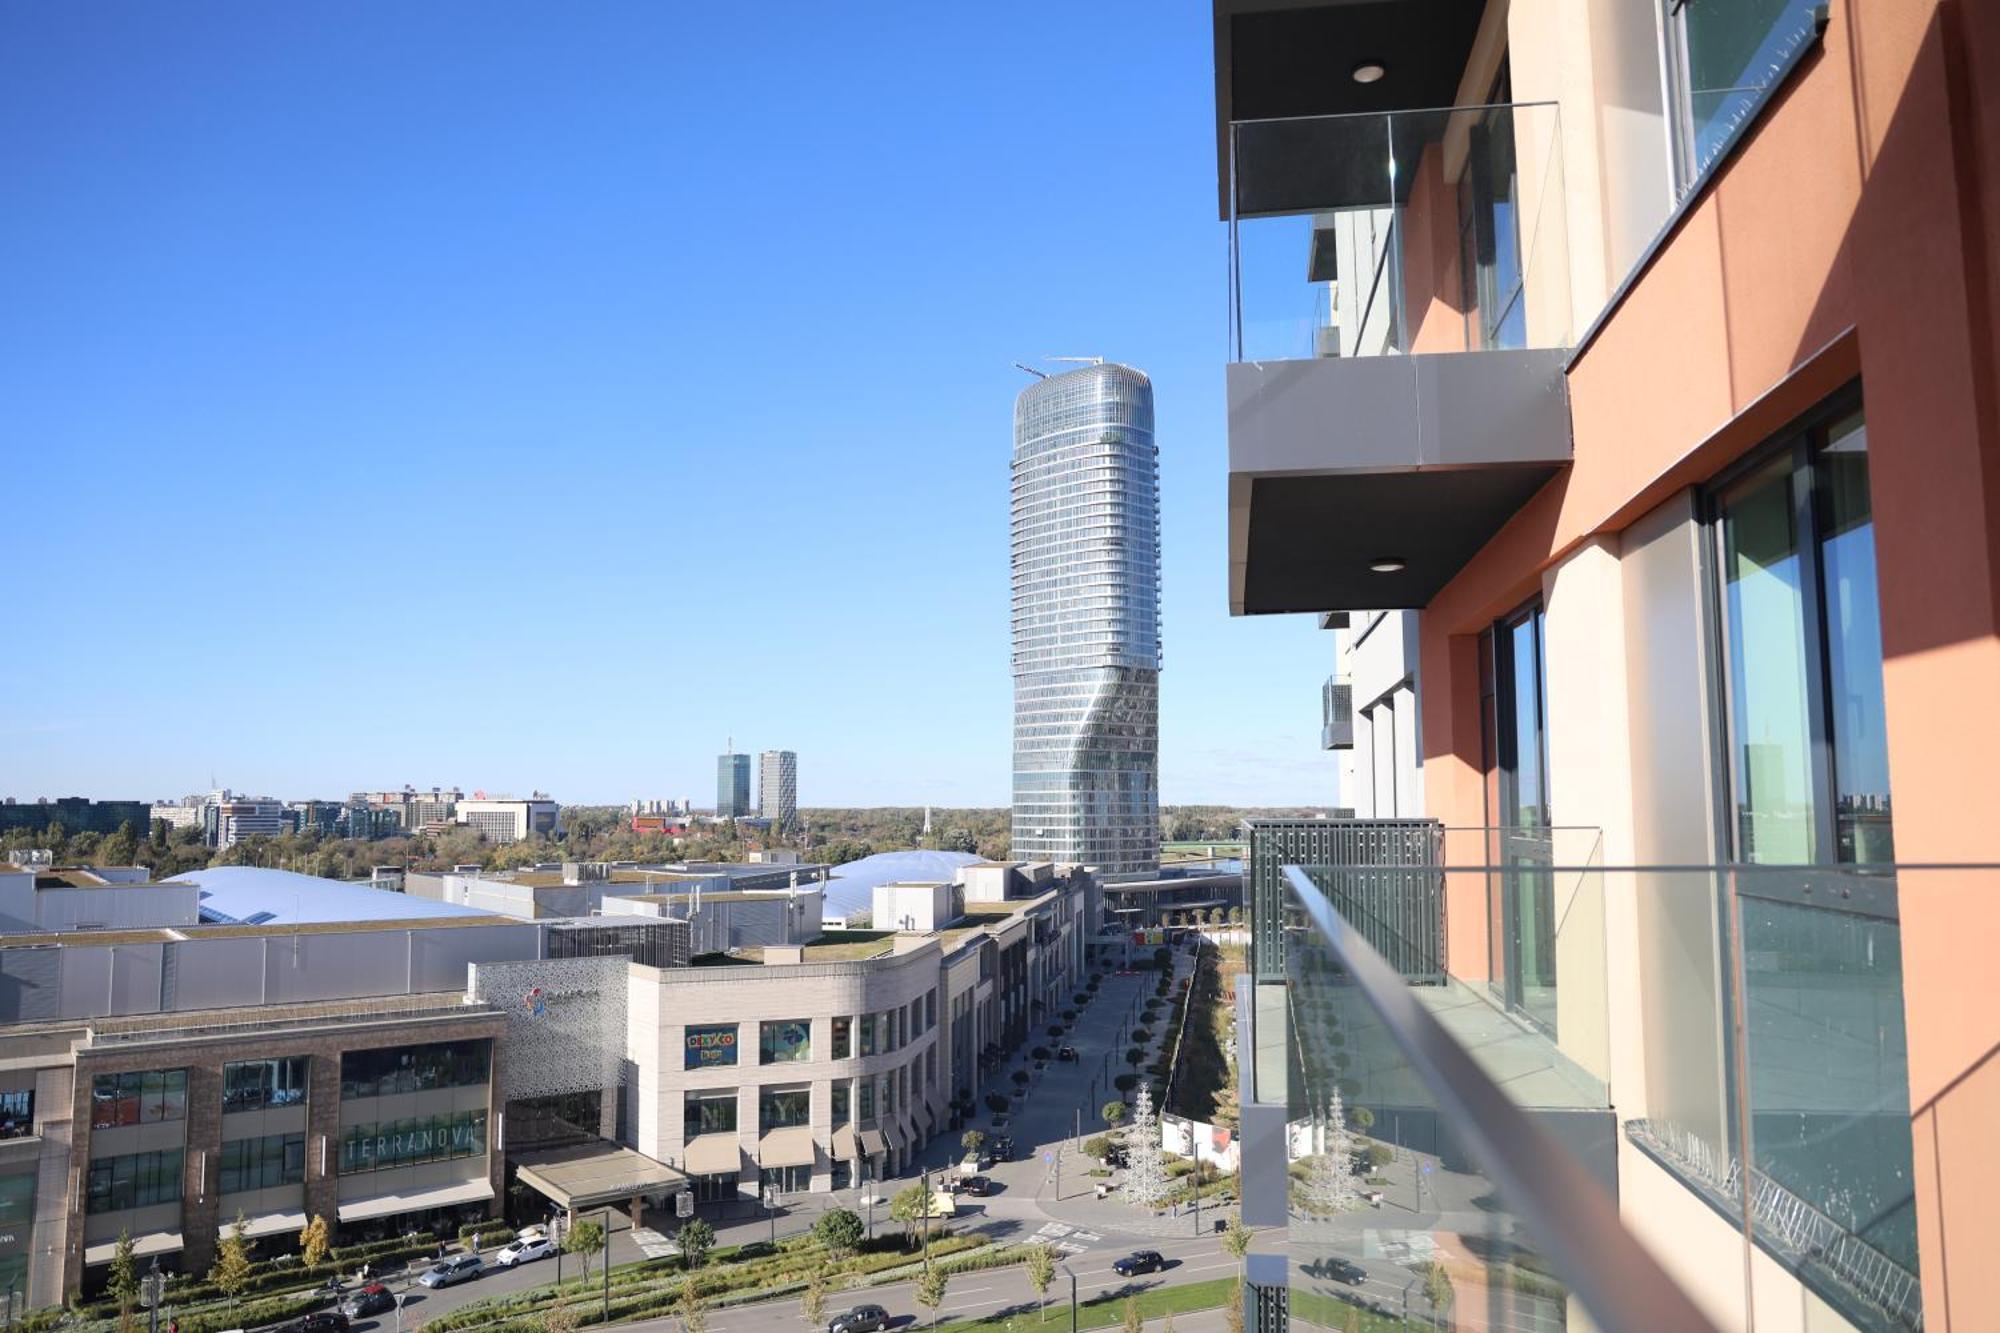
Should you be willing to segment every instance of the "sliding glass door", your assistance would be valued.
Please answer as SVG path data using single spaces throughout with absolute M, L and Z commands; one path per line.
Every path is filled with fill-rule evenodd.
M 1499 992 L 1506 1005 L 1552 1033 L 1556 1026 L 1556 932 L 1547 762 L 1544 615 L 1539 603 L 1501 622 L 1493 631 L 1494 699 L 1498 779 L 1497 851 L 1501 868 L 1493 892 L 1499 936 L 1495 969 Z

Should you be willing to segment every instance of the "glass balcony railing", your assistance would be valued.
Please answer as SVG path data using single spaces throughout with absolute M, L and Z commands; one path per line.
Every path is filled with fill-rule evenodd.
M 1283 1103 L 1289 1188 L 1291 1317 L 1303 1327 L 1346 1328 L 1356 1305 L 1395 1328 L 1562 1327 L 1582 1313 L 1600 1327 L 1702 1327 L 1778 1301 L 1824 1311 L 1824 1326 L 1906 1331 L 1922 1324 L 1898 901 L 1994 878 L 1997 870 L 1933 867 L 1603 866 L 1589 830 L 1438 830 L 1438 854 L 1413 863 L 1287 866 L 1282 914 L 1256 920 L 1258 978 L 1248 1095 Z M 1419 938 L 1440 940 L 1442 968 L 1424 960 Z M 1677 1300 L 1692 1324 L 1645 1303 Z M 1454 845 L 1489 856 L 1449 863 Z M 1712 1262 L 1733 1247 L 1742 1261 Z
M 1567 346 L 1572 323 L 1559 117 L 1553 103 L 1514 103 L 1399 112 L 1235 122 L 1230 128 L 1233 209 L 1230 220 L 1231 344 L 1233 360 L 1256 361 Z

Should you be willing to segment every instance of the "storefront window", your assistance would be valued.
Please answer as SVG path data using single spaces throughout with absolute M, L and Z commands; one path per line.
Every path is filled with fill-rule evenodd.
M 413 1117 L 348 1125 L 342 1129 L 339 1171 L 343 1175 L 407 1166 L 430 1161 L 483 1156 L 487 1149 L 487 1112 L 478 1109 L 431 1117 Z
M 684 1033 L 684 1068 L 691 1069 L 735 1066 L 737 1062 L 738 1025 L 688 1026 Z
M 186 1113 L 186 1069 L 139 1071 L 94 1076 L 92 1087 L 92 1127 L 98 1129 L 129 1125 L 183 1120 Z
M 810 1093 L 808 1089 L 778 1089 L 766 1088 L 759 1091 L 759 1116 L 760 1132 L 806 1125 L 810 1123 Z
M 734 1090 L 691 1092 L 685 1098 L 685 1138 L 714 1133 L 733 1133 L 737 1130 L 738 1099 Z
M 223 1068 L 223 1111 L 229 1113 L 303 1104 L 306 1099 L 309 1061 L 306 1056 L 228 1063 Z
M 0 1091 L 0 1140 L 30 1136 L 35 1132 L 34 1117 L 34 1091 L 31 1087 L 4 1091 Z
M 90 1162 L 86 1186 L 86 1211 L 92 1213 L 123 1210 L 176 1201 L 181 1199 L 182 1149 L 172 1149 L 94 1159 Z
M 485 1085 L 489 1080 L 490 1042 L 484 1039 L 406 1047 L 344 1052 L 341 1058 L 342 1098 L 385 1096 L 444 1088 Z
M 810 1019 L 766 1021 L 760 1024 L 760 1064 L 805 1062 L 811 1060 Z

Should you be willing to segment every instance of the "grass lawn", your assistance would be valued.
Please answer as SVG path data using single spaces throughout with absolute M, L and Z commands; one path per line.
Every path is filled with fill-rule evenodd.
M 1290 1296 L 1290 1311 L 1292 1318 L 1308 1327 L 1332 1330 L 1342 1333 L 1349 1328 L 1361 1333 L 1427 1333 L 1434 1327 L 1429 1320 L 1406 1320 L 1384 1315 L 1326 1294 L 1294 1289 Z
M 1170 1312 L 1180 1314 L 1223 1307 L 1231 1300 L 1237 1283 L 1233 1277 L 1159 1288 L 1138 1296 L 1137 1307 L 1149 1321 Z M 1018 1333 L 1042 1327 L 1033 1310 L 1022 1313 L 969 1320 L 952 1320 L 938 1325 L 940 1333 L 1006 1333 L 1010 1326 Z M 1124 1298 L 1104 1298 L 1080 1304 L 1076 1328 L 1083 1330 L 1117 1327 L 1123 1322 Z M 1067 1298 L 1058 1299 L 1053 1287 L 1048 1302 L 1046 1328 L 1067 1330 Z M 928 1324 L 920 1318 L 912 1333 L 928 1328 Z

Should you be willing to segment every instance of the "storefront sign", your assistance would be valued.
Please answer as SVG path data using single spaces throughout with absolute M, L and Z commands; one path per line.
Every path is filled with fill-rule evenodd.
M 721 1026 L 690 1026 L 685 1029 L 685 1053 L 684 1068 L 689 1069 L 737 1065 L 737 1028 L 733 1025 Z

